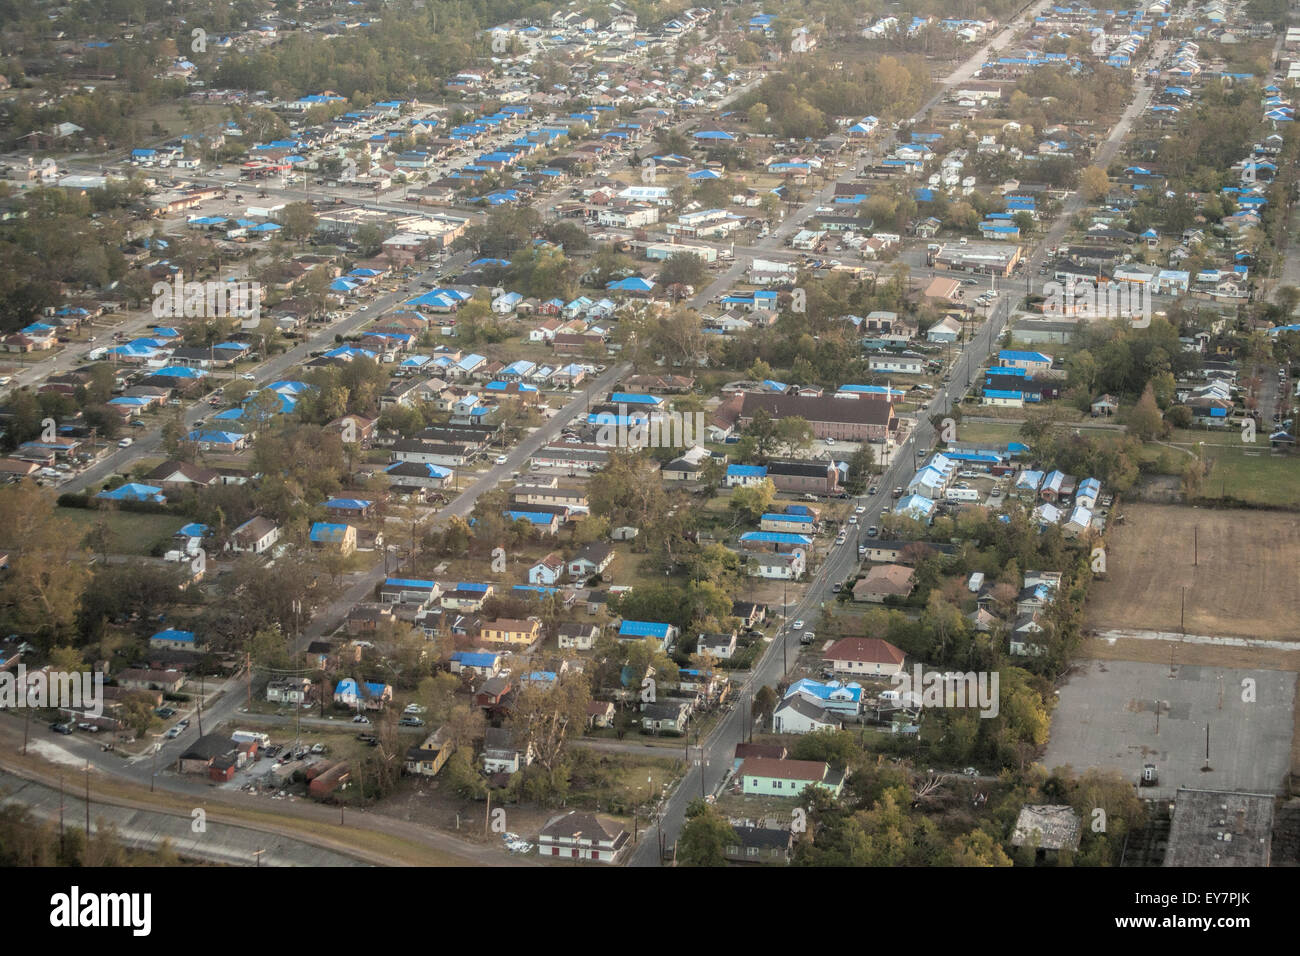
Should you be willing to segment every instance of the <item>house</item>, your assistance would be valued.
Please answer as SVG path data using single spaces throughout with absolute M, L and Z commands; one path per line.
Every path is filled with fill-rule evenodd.
M 226 733 L 210 733 L 200 737 L 181 754 L 177 763 L 178 772 L 184 774 L 208 774 L 216 760 L 231 757 L 236 751 L 235 744 Z
M 1092 417 L 1109 417 L 1114 415 L 1119 409 L 1119 402 L 1115 397 L 1107 393 L 1102 395 L 1090 404 L 1090 409 Z
M 266 692 L 266 700 L 270 702 L 300 704 L 307 702 L 312 686 L 311 682 L 307 677 L 293 678 L 273 679 L 268 684 Z
M 214 485 L 221 480 L 217 472 L 182 461 L 168 461 L 160 465 L 144 476 L 146 481 L 157 485 L 166 490 L 179 490 L 186 488 L 206 487 Z
M 506 774 L 514 774 L 532 763 L 534 755 L 531 742 L 526 743 L 523 749 L 519 747 L 514 733 L 507 729 L 490 727 L 485 730 L 483 761 L 484 772 L 489 775 L 501 773 Z
M 616 710 L 614 704 L 609 701 L 590 701 L 587 706 L 587 717 L 586 722 L 588 728 L 606 728 L 614 725 Z
M 407 773 L 430 777 L 435 777 L 455 749 L 454 743 L 450 740 L 445 728 L 440 727 L 432 733 L 417 747 L 408 748 L 406 755 L 404 768 Z
M 796 693 L 789 696 L 773 711 L 772 720 L 773 733 L 802 734 L 824 730 L 841 729 L 843 725 L 842 719 L 825 708 L 820 701 L 801 693 Z
M 315 522 L 311 528 L 309 537 L 313 547 L 319 549 L 337 550 L 344 555 L 351 555 L 357 548 L 357 531 L 352 525 L 322 522 Z
M 530 646 L 541 637 L 541 625 L 539 621 L 531 618 L 524 620 L 501 618 L 483 625 L 480 632 L 480 639 L 486 643 L 498 643 L 525 646 Z
M 354 709 L 382 710 L 387 703 L 391 702 L 393 694 L 391 685 L 378 682 L 357 681 L 351 678 L 344 678 L 335 685 L 333 697 L 334 703 Z
M 262 554 L 278 542 L 281 534 L 280 528 L 272 519 L 259 515 L 252 518 L 235 528 L 227 545 L 230 550 L 239 553 Z
M 595 575 L 602 574 L 613 563 L 616 553 L 610 544 L 602 542 L 592 542 L 583 546 L 569 562 L 568 568 L 571 578 L 578 581 L 583 581 Z
M 691 706 L 689 702 L 682 700 L 661 700 L 644 704 L 641 713 L 642 729 L 656 734 L 667 733 L 679 735 L 684 733 L 690 716 Z
M 585 650 L 593 650 L 599 633 L 598 625 L 587 623 L 566 622 L 559 625 L 557 629 L 557 644 L 560 649 Z
M 546 586 L 552 586 L 558 583 L 564 575 L 565 567 L 563 556 L 556 552 L 551 552 L 528 569 L 527 579 L 530 584 Z
M 150 636 L 149 645 L 152 649 L 190 651 L 201 651 L 203 647 L 196 642 L 195 633 L 187 630 L 165 629 Z
M 629 835 L 620 827 L 603 822 L 593 813 L 575 810 L 551 819 L 541 831 L 538 840 L 538 856 L 609 863 L 616 862 L 629 843 Z
M 823 655 L 823 660 L 834 672 L 858 675 L 892 676 L 902 672 L 905 656 L 900 649 L 884 640 L 872 638 L 844 638 L 835 642 Z
M 441 596 L 441 587 L 433 580 L 400 578 L 387 578 L 379 588 L 379 600 L 385 604 L 406 604 L 425 608 Z
M 476 652 L 466 652 L 462 651 L 453 653 L 450 659 L 449 666 L 451 673 L 458 674 L 467 673 L 478 677 L 487 678 L 495 676 L 500 669 L 502 655 L 495 652 L 480 651 Z
M 883 603 L 890 598 L 900 599 L 908 597 L 914 588 L 914 570 L 899 564 L 874 565 L 864 577 L 855 582 L 853 589 L 853 601 Z
M 733 825 L 734 840 L 728 840 L 723 851 L 724 858 L 734 863 L 751 863 L 788 864 L 791 858 L 794 838 L 793 832 L 788 828 Z
M 842 789 L 844 777 L 842 773 L 833 772 L 826 762 L 811 760 L 775 760 L 767 758 L 751 757 L 744 760 L 737 774 L 742 779 L 742 792 L 746 795 L 797 797 L 809 786 L 820 786 L 838 797 Z
M 676 626 L 662 622 L 652 622 L 623 620 L 617 633 L 618 640 L 634 640 L 638 641 L 650 638 L 656 641 L 661 650 L 669 650 L 675 643 L 679 634 L 679 630 Z
M 730 660 L 737 648 L 737 636 L 734 631 L 730 633 L 702 633 L 698 635 L 696 647 L 696 654 L 708 654 L 718 660 Z

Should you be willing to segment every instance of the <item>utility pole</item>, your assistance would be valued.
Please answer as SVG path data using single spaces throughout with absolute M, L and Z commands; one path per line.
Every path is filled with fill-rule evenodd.
M 251 712 L 251 655 L 246 650 L 245 659 L 246 676 L 247 698 L 247 707 Z
M 89 841 L 91 831 L 90 828 L 90 786 L 89 781 L 90 765 L 88 761 L 85 766 L 85 826 L 87 842 Z

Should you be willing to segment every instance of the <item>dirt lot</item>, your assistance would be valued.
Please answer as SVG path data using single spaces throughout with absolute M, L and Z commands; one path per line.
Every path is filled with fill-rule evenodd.
M 1108 574 L 1096 583 L 1088 608 L 1087 626 L 1097 631 L 1113 628 L 1175 632 L 1180 631 L 1180 609 L 1186 587 L 1185 631 L 1189 634 L 1300 641 L 1300 593 L 1294 585 L 1300 578 L 1300 517 L 1286 512 L 1229 510 L 1219 511 L 1178 506 L 1135 504 L 1124 508 L 1125 522 L 1112 527 L 1106 555 Z M 1194 532 L 1197 559 L 1194 565 Z

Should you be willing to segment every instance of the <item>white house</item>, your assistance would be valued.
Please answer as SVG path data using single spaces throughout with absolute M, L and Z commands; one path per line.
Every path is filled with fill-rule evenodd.
M 773 733 L 803 734 L 824 730 L 840 729 L 843 725 L 841 719 L 827 710 L 815 698 L 799 693 L 787 698 L 773 711 Z
M 629 835 L 620 827 L 603 822 L 595 814 L 575 810 L 551 819 L 541 831 L 538 841 L 538 856 L 609 863 L 616 862 L 629 844 Z

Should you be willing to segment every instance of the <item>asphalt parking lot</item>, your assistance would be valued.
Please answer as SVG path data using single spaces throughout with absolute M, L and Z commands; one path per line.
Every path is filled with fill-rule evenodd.
M 1043 764 L 1050 769 L 1070 765 L 1078 774 L 1090 767 L 1114 768 L 1135 782 L 1146 763 L 1157 765 L 1159 786 L 1142 788 L 1144 797 L 1172 799 L 1178 787 L 1280 793 L 1290 768 L 1296 676 L 1295 672 L 1242 670 L 1184 665 L 1171 666 L 1108 660 L 1080 662 L 1062 687 Z M 1209 729 L 1209 770 L 1205 770 L 1207 724 Z M 1248 699 L 1249 681 L 1253 683 L 1253 701 Z

